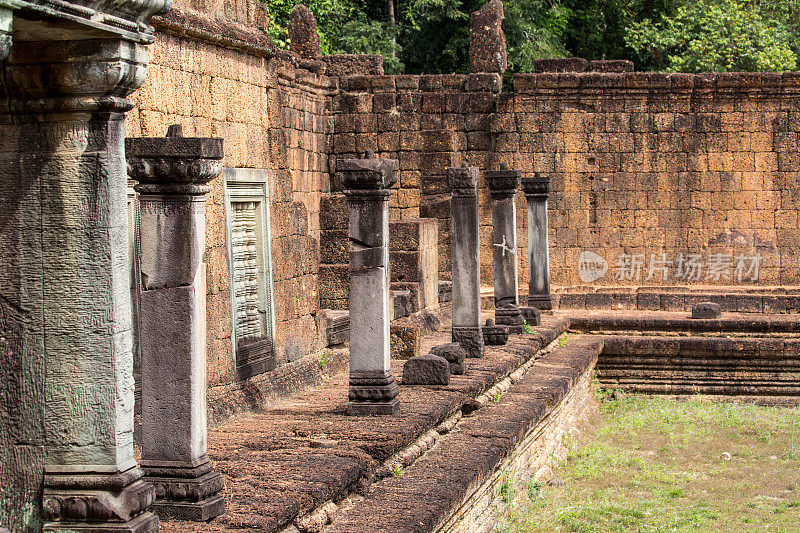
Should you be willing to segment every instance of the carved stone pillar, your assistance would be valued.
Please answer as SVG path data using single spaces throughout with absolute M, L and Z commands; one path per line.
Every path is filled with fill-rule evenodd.
M 547 204 L 551 185 L 551 178 L 535 173 L 534 177 L 522 178 L 522 187 L 526 197 L 527 205 L 528 248 L 529 260 L 529 286 L 528 305 L 543 310 L 552 309 L 552 298 L 550 292 L 549 263 L 548 224 Z
M 481 326 L 479 232 L 478 203 L 477 190 L 479 171 L 477 167 L 462 167 L 451 167 L 447 169 L 448 182 L 451 189 L 452 284 L 452 341 L 462 346 L 467 352 L 467 357 L 484 357 L 484 344 Z
M 147 54 L 142 44 L 109 38 L 80 41 L 41 42 L 15 39 L 6 63 L 2 94 L 10 96 L 0 104 L 0 303 L 20 320 L 8 361 L 0 354 L 0 410 L 10 417 L 9 425 L 0 420 L 0 468 L 4 491 L 0 491 L 0 524 L 18 532 L 31 528 L 54 532 L 97 531 L 156 532 L 159 520 L 147 510 L 156 496 L 152 486 L 144 482 L 133 453 L 134 383 L 132 369 L 132 329 L 129 285 L 126 174 L 124 150 L 124 112 L 133 106 L 125 96 L 144 82 Z M 4 338 L 9 325 L 0 317 L 0 339 Z
M 126 153 L 130 177 L 138 182 L 134 189 L 139 193 L 140 217 L 140 264 L 142 284 L 139 340 L 142 365 L 142 451 L 141 464 L 147 480 L 156 487 L 157 500 L 152 509 L 161 516 L 186 520 L 205 521 L 224 513 L 224 501 L 219 493 L 223 487 L 223 477 L 215 471 L 206 453 L 206 299 L 205 266 L 202 262 L 205 246 L 205 199 L 211 189 L 207 184 L 221 172 L 222 138 L 183 138 L 180 126 L 171 126 L 166 138 L 126 138 Z
M 369 153 L 366 159 L 346 159 L 337 162 L 337 178 L 343 185 L 349 208 L 350 272 L 349 304 L 350 318 L 350 380 L 348 413 L 355 415 L 371 415 L 394 414 L 399 411 L 398 388 L 390 368 L 390 320 L 388 258 L 388 201 L 393 192 L 390 188 L 397 180 L 398 160 L 372 159 Z
M 159 519 L 147 510 L 155 498 L 154 488 L 143 480 L 133 454 L 133 395 L 131 306 L 129 289 L 126 181 L 124 149 L 124 113 L 133 106 L 126 96 L 144 83 L 147 55 L 143 45 L 154 40 L 148 17 L 169 7 L 169 0 L 70 2 L 0 0 L 0 207 L 0 486 L 0 527 L 15 531 L 84 532 L 92 531 L 156 532 Z
M 518 291 L 517 238 L 516 219 L 516 192 L 520 184 L 521 172 L 514 170 L 508 170 L 503 164 L 500 171 L 485 171 L 485 178 L 491 196 L 494 280 L 495 324 L 508 326 L 511 333 L 522 333 L 524 320 L 519 308 Z

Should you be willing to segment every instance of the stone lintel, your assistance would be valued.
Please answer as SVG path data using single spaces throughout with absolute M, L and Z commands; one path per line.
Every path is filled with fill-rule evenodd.
M 548 176 L 541 176 L 538 172 L 532 177 L 526 177 L 522 178 L 521 183 L 524 194 L 529 198 L 534 197 L 543 197 L 545 198 L 549 196 L 551 189 L 551 178 Z
M 336 162 L 336 180 L 342 184 L 345 195 L 358 195 L 379 194 L 394 185 L 398 179 L 399 163 L 397 159 L 378 159 L 368 152 L 367 157 L 359 159 L 341 159 Z
M 478 167 L 463 166 L 461 167 L 451 167 L 447 168 L 447 174 L 448 184 L 454 197 L 477 197 L 477 191 L 478 181 L 479 175 L 479 171 Z
M 152 16 L 165 13 L 171 9 L 173 0 L 146 0 L 121 2 L 117 0 L 99 0 L 94 2 L 78 1 L 0 0 L 0 8 L 19 10 L 25 13 L 26 19 L 35 21 L 53 19 L 75 23 L 99 35 L 105 34 L 140 43 L 151 43 L 155 40 L 154 29 L 148 22 Z M 46 32 L 49 26 L 42 24 L 40 32 Z

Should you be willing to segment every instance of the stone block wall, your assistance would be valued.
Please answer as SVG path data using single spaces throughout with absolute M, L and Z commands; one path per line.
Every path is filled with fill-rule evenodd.
M 578 269 L 580 253 L 590 250 L 606 261 L 607 273 L 588 285 L 762 285 L 795 284 L 800 280 L 796 202 L 800 105 L 800 77 L 792 73 L 715 74 L 701 75 L 622 72 L 548 73 L 515 75 L 514 86 L 501 93 L 500 78 L 492 75 L 360 76 L 341 80 L 342 92 L 334 98 L 334 152 L 337 156 L 372 149 L 384 157 L 397 157 L 401 163 L 401 184 L 392 212 L 393 219 L 418 216 L 440 218 L 440 275 L 446 280 L 449 274 L 449 197 L 442 176 L 445 167 L 466 161 L 483 169 L 496 169 L 502 161 L 527 175 L 537 171 L 553 176 L 549 215 L 551 280 L 554 285 L 583 285 Z M 484 183 L 480 183 L 482 283 L 491 285 L 490 210 Z M 519 195 L 520 284 L 527 282 L 524 199 Z M 750 269 L 757 255 L 760 259 L 757 280 Z M 684 278 L 676 279 L 680 262 Z

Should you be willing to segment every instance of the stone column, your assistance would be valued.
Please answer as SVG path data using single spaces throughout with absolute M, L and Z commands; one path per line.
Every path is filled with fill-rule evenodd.
M 399 411 L 398 388 L 390 368 L 390 313 L 388 259 L 388 201 L 393 192 L 390 188 L 397 180 L 398 160 L 373 159 L 370 153 L 365 159 L 345 159 L 337 162 L 337 178 L 343 185 L 349 208 L 350 274 L 349 300 L 350 322 L 350 380 L 348 413 L 355 415 L 372 415 L 395 414 Z
M 479 172 L 477 167 L 462 166 L 447 168 L 448 181 L 451 191 L 452 282 L 452 341 L 457 343 L 465 349 L 468 357 L 482 357 L 484 352 L 484 344 L 481 326 L 480 281 L 479 231 L 477 187 Z
M 529 260 L 529 288 L 528 305 L 543 310 L 552 309 L 552 298 L 550 292 L 548 228 L 547 202 L 550 191 L 551 178 L 535 173 L 534 177 L 522 178 L 522 187 L 526 197 L 527 205 L 528 248 Z
M 143 45 L 111 36 L 75 30 L 74 22 L 60 27 L 53 13 L 40 28 L 32 18 L 15 19 L 14 28 L 26 28 L 18 39 L 16 33 L 0 84 L 0 481 L 0 524 L 14 531 L 82 532 L 95 531 L 151 532 L 158 529 L 158 518 L 147 511 L 156 496 L 152 485 L 141 480 L 142 474 L 133 455 L 134 395 L 131 306 L 129 281 L 124 114 L 133 104 L 124 97 L 144 82 L 147 54 Z M 42 41 L 49 35 L 59 41 Z
M 139 340 L 142 370 L 142 450 L 141 463 L 146 479 L 156 487 L 157 500 L 153 508 L 160 516 L 187 520 L 206 521 L 223 513 L 224 501 L 219 493 L 223 487 L 222 475 L 214 471 L 206 452 L 206 297 L 205 266 L 202 262 L 205 246 L 205 199 L 211 188 L 208 183 L 221 172 L 222 140 L 214 138 L 184 138 L 180 126 L 171 126 L 166 138 L 139 138 L 125 139 L 129 176 L 138 182 L 134 189 L 139 193 L 140 217 L 140 267 L 142 283 Z
M 517 235 L 516 220 L 516 192 L 520 184 L 521 172 L 514 170 L 510 170 L 501 164 L 501 171 L 485 171 L 485 178 L 491 197 L 493 227 L 492 231 L 493 249 L 495 317 L 496 324 L 508 326 L 511 333 L 522 333 L 524 320 L 519 308 L 518 291 Z

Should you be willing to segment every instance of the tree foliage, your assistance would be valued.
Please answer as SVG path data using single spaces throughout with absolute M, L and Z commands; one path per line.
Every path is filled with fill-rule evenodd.
M 505 20 L 503 25 L 507 40 L 509 71 L 530 72 L 537 58 L 577 56 L 592 59 L 633 59 L 639 70 L 719 71 L 724 70 L 793 70 L 797 68 L 800 43 L 800 0 L 505 0 Z M 469 15 L 488 0 L 304 0 L 317 19 L 323 53 L 378 53 L 384 56 L 386 72 L 435 73 L 468 71 Z M 286 27 L 289 12 L 297 0 L 263 0 L 274 22 L 269 34 L 279 46 L 288 47 Z
M 780 11 L 772 13 L 751 2 L 740 0 L 698 0 L 679 7 L 674 17 L 664 17 L 657 23 L 646 20 L 631 25 L 626 36 L 626 41 L 635 52 L 646 59 L 652 59 L 656 66 L 664 70 L 692 72 L 747 71 L 770 71 L 793 70 L 797 69 L 797 56 L 791 46 L 792 36 L 787 23 L 792 14 Z M 776 24 L 776 15 L 785 17 L 782 24 Z

